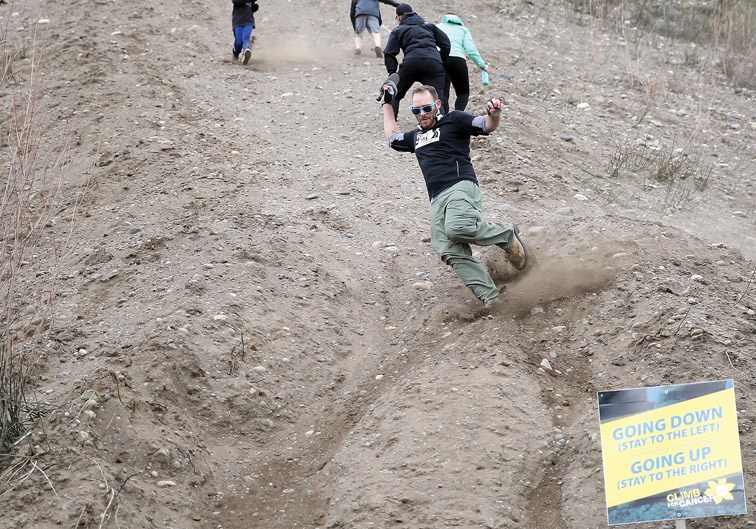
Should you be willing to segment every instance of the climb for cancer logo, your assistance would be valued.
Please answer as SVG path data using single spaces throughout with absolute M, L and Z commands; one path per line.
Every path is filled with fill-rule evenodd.
M 734 483 L 729 483 L 726 478 L 722 478 L 716 481 L 708 481 L 708 487 L 702 494 L 700 488 L 694 488 L 683 490 L 668 494 L 666 497 L 668 509 L 680 509 L 697 505 L 713 503 L 718 505 L 725 500 L 733 500 L 734 498 L 731 492 L 736 486 Z

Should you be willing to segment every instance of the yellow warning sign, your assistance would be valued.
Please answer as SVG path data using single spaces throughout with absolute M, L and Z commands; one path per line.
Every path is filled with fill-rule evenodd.
M 628 523 L 666 519 L 739 514 L 745 513 L 745 501 L 733 382 L 727 380 L 694 384 L 600 392 L 598 396 L 606 499 L 610 523 Z

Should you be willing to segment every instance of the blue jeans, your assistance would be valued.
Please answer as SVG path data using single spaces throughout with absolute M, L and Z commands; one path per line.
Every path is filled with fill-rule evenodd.
M 238 56 L 243 51 L 250 47 L 250 42 L 254 28 L 252 24 L 239 27 L 233 29 L 235 39 L 233 51 L 234 56 Z

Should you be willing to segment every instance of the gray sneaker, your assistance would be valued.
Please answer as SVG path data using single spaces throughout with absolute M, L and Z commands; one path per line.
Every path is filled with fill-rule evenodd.
M 377 59 L 378 58 L 383 58 L 383 54 L 382 50 L 380 46 L 375 46 L 374 51 Z
M 243 65 L 247 65 L 251 57 L 251 50 L 248 48 L 244 50 L 243 55 L 242 63 Z
M 528 265 L 528 254 L 527 249 L 520 237 L 519 229 L 517 225 L 514 225 L 514 238 L 512 246 L 504 250 L 506 251 L 507 258 L 514 268 L 520 271 L 524 270 Z

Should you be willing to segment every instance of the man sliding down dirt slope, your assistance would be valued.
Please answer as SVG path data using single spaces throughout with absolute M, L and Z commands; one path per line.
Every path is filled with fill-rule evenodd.
M 425 85 L 413 90 L 411 111 L 416 118 L 419 126 L 411 131 L 400 134 L 391 103 L 397 86 L 389 82 L 382 86 L 383 93 L 382 104 L 384 123 L 384 134 L 394 150 L 415 153 L 426 183 L 431 205 L 431 245 L 444 262 L 452 266 L 459 277 L 486 307 L 491 307 L 499 298 L 500 292 L 485 267 L 472 256 L 471 243 L 484 246 L 496 245 L 504 249 L 512 265 L 519 270 L 524 270 L 528 263 L 528 255 L 516 225 L 509 223 L 494 223 L 484 221 L 482 197 L 470 156 L 470 136 L 486 135 L 498 128 L 503 103 L 495 98 L 487 101 L 487 116 L 477 116 L 461 111 L 454 111 L 446 115 L 440 114 L 441 102 L 433 86 Z

